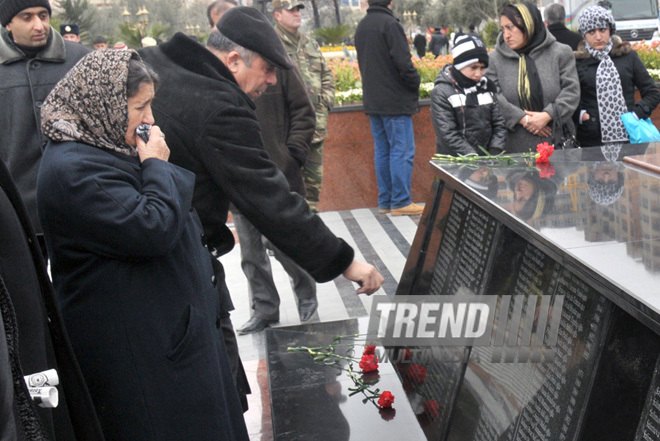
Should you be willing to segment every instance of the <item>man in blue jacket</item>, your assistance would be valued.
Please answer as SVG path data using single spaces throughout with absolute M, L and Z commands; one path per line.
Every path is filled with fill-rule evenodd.
M 417 215 L 422 213 L 423 207 L 412 202 L 410 191 L 415 147 L 412 120 L 412 115 L 419 112 L 419 93 L 420 77 L 412 62 L 404 29 L 391 12 L 391 0 L 370 0 L 367 15 L 360 21 L 355 34 L 355 40 L 359 66 L 362 78 L 364 111 L 370 118 L 372 133 L 375 143 L 375 168 L 379 192 L 378 200 L 379 212 L 395 215 Z

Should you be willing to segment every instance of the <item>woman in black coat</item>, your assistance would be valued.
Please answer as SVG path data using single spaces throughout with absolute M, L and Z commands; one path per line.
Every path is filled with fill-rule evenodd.
M 585 9 L 579 20 L 579 31 L 585 38 L 576 51 L 576 62 L 581 91 L 580 103 L 575 114 L 577 125 L 577 138 L 582 146 L 596 146 L 612 142 L 628 142 L 629 138 L 620 117 L 624 113 L 631 111 L 644 120 L 649 117 L 660 101 L 660 92 L 636 52 L 632 50 L 630 43 L 621 41 L 614 33 L 616 29 L 614 18 L 610 12 L 598 5 Z M 639 89 L 642 99 L 635 104 L 635 88 Z
M 191 208 L 195 174 L 167 162 L 170 153 L 159 128 L 154 125 L 146 143 L 135 134 L 138 124 L 154 124 L 151 108 L 157 78 L 134 51 L 96 51 L 86 57 L 59 82 L 42 106 L 42 129 L 50 141 L 45 150 L 38 178 L 38 210 L 52 264 L 53 280 L 71 340 L 86 379 L 107 440 L 211 441 L 248 439 L 220 328 L 220 307 L 209 253 L 202 244 L 203 234 L 196 212 Z

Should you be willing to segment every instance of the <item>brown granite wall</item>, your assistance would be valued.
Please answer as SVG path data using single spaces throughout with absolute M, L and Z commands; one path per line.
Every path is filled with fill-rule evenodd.
M 320 211 L 331 211 L 370 207 L 377 207 L 377 189 L 373 157 L 374 149 L 369 120 L 359 106 L 353 106 L 354 110 L 329 113 L 328 134 L 324 144 L 324 178 L 319 207 Z M 412 183 L 412 197 L 414 202 L 425 202 L 431 188 L 432 176 L 429 160 L 435 151 L 435 136 L 431 122 L 428 103 L 422 103 L 421 112 L 413 116 L 413 123 L 416 147 Z

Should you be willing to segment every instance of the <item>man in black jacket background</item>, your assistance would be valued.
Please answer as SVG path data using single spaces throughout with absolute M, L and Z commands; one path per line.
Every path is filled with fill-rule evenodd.
M 375 168 L 379 193 L 378 200 L 379 212 L 395 215 L 417 215 L 422 213 L 423 207 L 413 203 L 410 192 L 415 147 L 412 120 L 412 115 L 419 112 L 419 93 L 420 77 L 412 62 L 409 48 L 404 29 L 391 12 L 391 0 L 370 0 L 367 15 L 359 22 L 355 35 L 356 47 L 363 88 L 363 104 L 365 113 L 369 115 L 375 150 Z
M 569 30 L 565 25 L 566 14 L 564 6 L 558 3 L 552 3 L 544 9 L 545 22 L 548 30 L 556 39 L 559 42 L 570 46 L 573 51 L 577 51 L 578 44 L 582 41 L 582 37 L 579 33 Z

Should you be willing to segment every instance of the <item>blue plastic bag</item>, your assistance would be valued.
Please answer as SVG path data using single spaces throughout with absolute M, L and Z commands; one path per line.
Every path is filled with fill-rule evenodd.
M 660 131 L 657 129 L 649 118 L 645 119 L 640 119 L 632 112 L 621 114 L 621 118 L 626 129 L 629 135 L 631 145 L 632 144 L 660 141 Z

